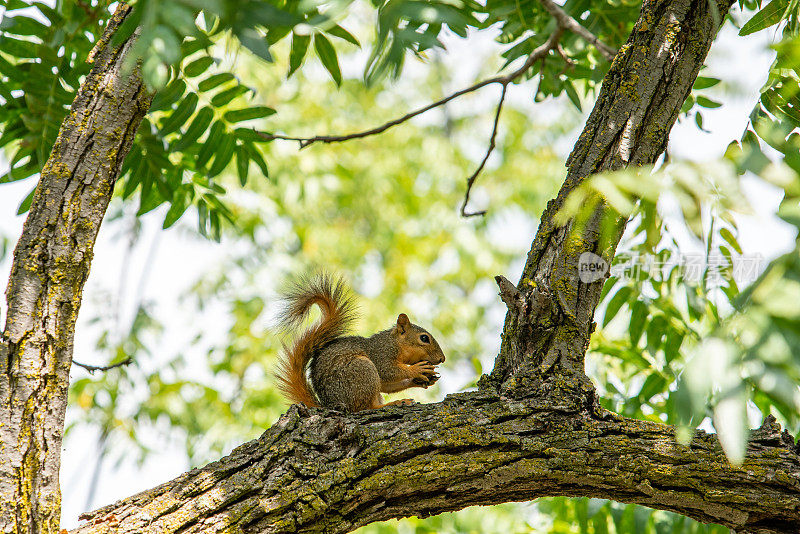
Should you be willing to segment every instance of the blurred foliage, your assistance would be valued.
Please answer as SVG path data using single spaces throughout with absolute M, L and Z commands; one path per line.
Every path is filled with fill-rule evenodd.
M 433 113 L 434 120 L 410 122 L 379 136 L 335 147 L 311 146 L 298 155 L 290 144 L 264 141 L 254 130 L 314 135 L 368 128 L 442 96 L 442 86 L 460 66 L 444 67 L 443 39 L 490 31 L 502 47 L 498 57 L 474 55 L 484 78 L 522 59 L 548 38 L 555 24 L 537 0 L 415 0 L 304 2 L 211 0 L 139 1 L 118 39 L 141 27 L 137 48 L 146 82 L 158 92 L 123 168 L 107 223 L 126 244 L 128 257 L 141 240 L 141 217 L 158 216 L 173 232 L 197 233 L 231 245 L 183 296 L 190 318 L 185 349 L 169 352 L 170 320 L 139 291 L 129 303 L 117 289 L 94 296 L 95 312 L 84 325 L 95 336 L 96 357 L 112 364 L 133 355 L 134 364 L 75 379 L 70 390 L 69 434 L 92 428 L 99 435 L 97 464 L 147 458 L 167 439 L 183 448 L 192 465 L 204 462 L 261 433 L 285 408 L 270 380 L 281 337 L 274 327 L 275 291 L 283 279 L 321 266 L 344 274 L 361 298 L 360 334 L 387 328 L 400 310 L 433 329 L 448 355 L 442 381 L 430 390 L 414 392 L 419 400 L 440 398 L 445 385 L 451 390 L 469 387 L 492 363 L 503 313 L 491 276 L 519 271 L 544 203 L 555 194 L 563 174 L 563 156 L 551 148 L 580 125 L 576 112 L 592 102 L 608 64 L 594 48 L 567 32 L 561 46 L 523 76 L 535 102 L 564 95 L 552 121 L 539 123 L 528 107 L 507 104 L 495 153 L 473 192 L 474 202 L 490 205 L 487 217 L 465 221 L 456 216 L 464 185 L 489 130 L 491 106 L 480 93 Z M 800 427 L 800 334 L 800 249 L 771 261 L 756 280 L 735 270 L 743 258 L 735 214 L 748 211 L 738 177 L 755 175 L 785 192 L 778 216 L 794 228 L 800 227 L 800 93 L 797 0 L 742 0 L 729 24 L 742 17 L 741 35 L 777 26 L 783 40 L 744 137 L 731 144 L 723 162 L 694 165 L 671 164 L 644 179 L 649 170 L 596 177 L 578 192 L 570 209 L 578 216 L 600 196 L 619 214 L 631 220 L 599 308 L 588 365 L 604 406 L 628 416 L 677 424 L 684 440 L 698 423 L 714 424 L 731 459 L 741 461 L 750 414 L 773 413 L 795 433 Z M 0 144 L 11 166 L 0 184 L 35 178 L 50 151 L 60 125 L 89 66 L 84 62 L 115 5 L 102 0 L 65 0 L 54 3 L 0 0 Z M 368 526 L 366 532 L 722 533 L 722 527 L 701 525 L 678 515 L 603 500 L 554 498 L 527 505 L 512 504 Z M 567 0 L 563 9 L 615 49 L 625 41 L 638 14 L 639 2 Z M 718 78 L 700 76 L 681 111 L 703 130 L 703 111 L 721 107 Z M 698 278 L 687 277 L 685 233 L 701 258 Z M 408 56 L 431 64 L 425 74 L 401 75 Z M 658 263 L 658 271 L 625 271 L 632 257 Z M 349 74 L 357 61 L 369 89 Z M 118 279 L 121 287 L 132 284 L 125 266 Z M 19 214 L 28 210 L 33 192 L 20 203 Z M 122 316 L 125 306 L 135 310 L 130 322 Z
M 360 534 L 497 534 L 519 534 L 535 532 L 538 525 L 530 520 L 534 507 L 529 504 L 508 503 L 491 507 L 471 507 L 456 513 L 445 513 L 425 519 L 413 518 L 408 518 L 401 520 L 393 520 L 360 528 L 353 532 Z
M 549 534 L 725 534 L 729 529 L 716 525 L 704 525 L 674 513 L 654 510 L 641 506 L 618 503 L 601 499 L 591 499 L 587 498 L 569 499 L 561 497 L 546 500 L 539 505 L 539 509 L 553 518 L 552 527 L 547 531 Z

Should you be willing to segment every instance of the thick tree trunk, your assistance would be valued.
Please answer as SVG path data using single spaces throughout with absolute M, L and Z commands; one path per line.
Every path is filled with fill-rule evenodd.
M 59 533 L 60 512 L 59 467 L 75 323 L 80 304 L 82 288 L 89 272 L 93 246 L 124 158 L 130 148 L 135 132 L 148 108 L 150 96 L 143 86 L 138 71 L 123 73 L 123 67 L 132 44 L 131 39 L 117 47 L 110 46 L 110 38 L 129 11 L 124 4 L 116 11 L 94 53 L 94 67 L 83 84 L 60 131 L 52 152 L 44 167 L 21 237 L 16 247 L 7 292 L 8 312 L 0 348 L 0 526 L 2 533 Z
M 595 108 L 568 162 L 569 174 L 557 198 L 548 205 L 518 286 L 499 278 L 502 297 L 509 307 L 501 352 L 492 375 L 483 377 L 478 392 L 451 395 L 440 404 L 396 407 L 347 415 L 325 410 L 294 407 L 259 439 L 243 445 L 227 457 L 163 485 L 85 515 L 87 522 L 73 533 L 118 532 L 345 532 L 370 522 L 412 515 L 424 516 L 474 505 L 517 501 L 555 495 L 604 497 L 678 512 L 701 521 L 721 523 L 743 533 L 796 533 L 800 518 L 800 456 L 793 439 L 769 419 L 753 433 L 745 462 L 740 468 L 729 465 L 716 438 L 699 431 L 689 446 L 678 445 L 668 425 L 623 418 L 600 409 L 592 386 L 582 367 L 602 282 L 582 284 L 578 277 L 578 259 L 585 251 L 611 258 L 616 241 L 600 251 L 597 219 L 576 235 L 554 223 L 553 216 L 571 190 L 593 172 L 653 162 L 665 149 L 668 134 L 704 60 L 717 29 L 715 21 L 727 12 L 728 2 L 719 4 L 717 14 L 706 0 L 646 1 L 633 33 L 612 64 Z

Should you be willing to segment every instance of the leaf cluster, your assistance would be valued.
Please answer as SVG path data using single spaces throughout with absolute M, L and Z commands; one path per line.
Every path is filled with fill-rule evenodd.
M 96 40 L 98 24 L 104 18 L 103 9 L 72 2 L 66 2 L 55 8 L 43 2 L 30 3 L 19 0 L 3 0 L 0 5 L 6 9 L 0 18 L 0 149 L 5 149 L 11 169 L 0 177 L 0 184 L 22 180 L 38 173 L 49 155 L 62 122 L 89 67 L 85 61 Z M 20 207 L 19 213 L 27 212 L 32 196 L 32 190 Z

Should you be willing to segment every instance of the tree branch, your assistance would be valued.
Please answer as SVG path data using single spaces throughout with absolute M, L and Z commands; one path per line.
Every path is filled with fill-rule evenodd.
M 258 439 L 244 444 L 219 461 L 187 473 L 166 484 L 82 516 L 87 522 L 71 534 L 118 533 L 268 533 L 321 531 L 331 534 L 347 532 L 370 522 L 413 515 L 424 517 L 473 505 L 487 505 L 553 495 L 598 497 L 643 504 L 736 529 L 793 534 L 800 519 L 800 459 L 792 438 L 771 421 L 753 433 L 745 463 L 740 467 L 730 466 L 715 436 L 699 431 L 688 446 L 676 444 L 671 426 L 585 410 L 575 411 L 549 395 L 512 402 L 493 395 L 468 393 L 448 396 L 443 403 L 383 409 L 351 414 L 295 406 Z
M 374 128 L 349 134 L 336 136 L 324 135 L 309 137 L 298 137 L 254 131 L 265 140 L 285 140 L 298 142 L 301 149 L 318 142 L 327 143 L 342 142 L 366 137 L 382 133 L 392 127 L 403 123 L 434 108 L 439 107 L 456 98 L 478 90 L 488 85 L 499 83 L 505 88 L 508 84 L 521 76 L 536 62 L 552 50 L 556 49 L 566 62 L 571 62 L 565 55 L 562 49 L 558 49 L 558 42 L 564 30 L 568 30 L 579 36 L 594 46 L 609 62 L 613 61 L 617 51 L 604 43 L 556 4 L 550 0 L 539 0 L 545 8 L 555 19 L 558 26 L 546 43 L 532 51 L 522 66 L 508 75 L 495 77 L 487 79 L 455 92 L 441 99 Z
M 96 366 L 82 363 L 77 361 L 73 359 L 72 364 L 83 368 L 92 374 L 96 371 L 106 371 L 115 368 L 129 365 L 134 360 L 130 357 L 127 358 L 116 363 L 105 366 Z
M 503 104 L 506 96 L 507 84 L 503 84 L 501 95 L 497 106 L 489 145 L 484 157 L 479 165 L 472 175 L 467 180 L 467 185 L 463 202 L 460 209 L 460 213 L 464 217 L 481 216 L 485 214 L 487 210 L 482 210 L 474 212 L 467 212 L 466 207 L 469 201 L 470 192 L 477 177 L 483 169 L 487 161 L 494 149 L 499 120 Z
M 336 136 L 293 137 L 253 130 L 265 140 L 285 140 L 298 142 L 301 149 L 317 142 L 328 143 L 342 142 L 366 137 L 382 133 L 389 129 L 437 107 L 441 106 L 454 99 L 492 84 L 498 83 L 505 87 L 520 77 L 532 67 L 535 62 L 547 55 L 551 50 L 555 49 L 564 29 L 559 26 L 545 43 L 533 50 L 521 67 L 506 75 L 493 77 L 476 83 L 468 87 L 455 92 L 434 102 L 374 128 L 349 134 Z
M 559 26 L 574 33 L 595 47 L 604 57 L 607 61 L 612 62 L 618 51 L 604 43 L 556 4 L 551 0 L 539 0 L 543 6 L 556 20 Z
M 601 208 L 576 236 L 569 225 L 556 227 L 552 219 L 572 189 L 591 173 L 653 162 L 664 149 L 668 134 L 704 60 L 717 29 L 714 11 L 724 16 L 730 4 L 709 5 L 706 0 L 658 0 L 643 3 L 640 19 L 606 76 L 594 110 L 567 163 L 569 171 L 558 196 L 547 205 L 519 284 L 497 279 L 503 299 L 509 307 L 501 350 L 491 376 L 483 376 L 478 391 L 448 396 L 442 403 L 388 408 L 349 414 L 294 406 L 257 440 L 244 444 L 223 459 L 160 486 L 83 516 L 87 521 L 74 534 L 155 532 L 187 534 L 205 532 L 345 532 L 373 521 L 416 515 L 422 517 L 471 505 L 526 500 L 552 495 L 602 497 L 677 512 L 701 521 L 719 523 L 742 533 L 794 534 L 800 521 L 800 454 L 794 440 L 769 418 L 751 436 L 744 465 L 730 466 L 715 436 L 698 431 L 688 446 L 677 444 L 672 426 L 620 417 L 600 408 L 594 388 L 582 368 L 602 283 L 581 284 L 577 271 L 578 256 L 588 250 L 610 259 L 616 246 L 599 247 Z
M 478 90 L 488 85 L 496 83 L 501 83 L 505 77 L 499 76 L 484 80 L 473 85 L 453 93 L 443 98 L 396 119 L 387 122 L 377 127 L 370 129 L 345 135 L 335 136 L 295 137 L 257 131 L 253 130 L 265 140 L 286 140 L 299 142 L 301 149 L 317 142 L 328 143 L 342 142 L 354 139 L 362 138 L 382 133 L 392 127 L 403 123 L 430 110 L 445 104 L 454 99 L 464 95 Z
M 643 4 L 642 13 L 626 43 L 622 46 L 603 82 L 596 104 L 567 162 L 568 173 L 558 195 L 547 204 L 517 288 L 530 299 L 544 289 L 551 294 L 554 305 L 549 316 L 521 317 L 509 312 L 506 319 L 501 350 L 490 379 L 483 382 L 484 387 L 500 387 L 504 394 L 511 395 L 520 388 L 530 387 L 550 372 L 574 379 L 591 387 L 584 373 L 584 356 L 594 324 L 592 320 L 605 278 L 587 284 L 580 280 L 578 269 L 580 255 L 589 252 L 602 256 L 609 264 L 625 226 L 625 220 L 618 221 L 615 235 L 609 243 L 600 244 L 600 222 L 608 212 L 603 203 L 577 235 L 570 224 L 561 226 L 554 224 L 554 217 L 571 191 L 591 174 L 654 163 L 666 146 L 668 135 L 703 63 L 717 29 L 711 6 L 704 0 L 663 0 Z M 731 3 L 724 0 L 717 8 L 724 15 Z M 520 380 L 519 372 L 530 380 Z

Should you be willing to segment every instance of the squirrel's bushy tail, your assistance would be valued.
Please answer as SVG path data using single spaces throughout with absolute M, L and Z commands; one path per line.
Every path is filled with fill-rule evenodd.
M 296 337 L 289 346 L 284 344 L 282 353 L 275 375 L 278 381 L 278 387 L 287 398 L 293 402 L 315 407 L 320 405 L 307 381 L 306 372 L 309 362 L 318 350 L 335 339 L 347 334 L 348 327 L 355 318 L 355 304 L 343 280 L 326 273 L 323 273 L 297 281 L 285 291 L 283 297 L 285 307 L 281 315 L 281 326 L 288 330 L 297 329 L 308 315 L 312 306 L 316 304 L 321 310 L 320 320 Z

